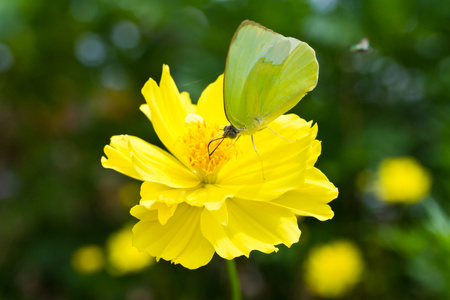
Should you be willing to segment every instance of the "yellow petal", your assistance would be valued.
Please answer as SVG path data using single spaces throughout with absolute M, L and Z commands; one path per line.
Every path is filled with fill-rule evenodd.
M 213 211 L 204 210 L 201 217 L 201 224 L 202 234 L 210 241 L 218 255 L 228 260 L 244 255 L 248 257 L 249 253 L 243 251 L 236 246 L 230 239 L 226 230 L 227 227 L 215 218 Z
M 150 121 L 151 119 L 151 114 L 150 109 L 148 105 L 149 104 L 142 104 L 139 108 L 147 117 Z
M 312 152 L 311 150 L 311 154 L 307 162 L 307 164 L 308 168 L 312 168 L 314 166 L 318 159 L 321 153 L 321 142 L 317 140 L 314 140 L 311 146 Z
M 195 206 L 205 206 L 209 210 L 218 210 L 226 199 L 233 196 L 233 192 L 229 190 L 221 188 L 215 185 L 209 184 L 205 184 L 200 188 L 198 188 L 186 197 L 186 203 Z
M 165 185 L 153 182 L 146 181 L 142 184 L 141 189 L 141 200 L 155 200 L 159 202 L 163 202 L 169 204 L 181 203 L 181 202 L 185 201 L 186 197 L 186 192 L 190 192 L 190 189 L 173 188 Z
M 203 235 L 209 240 L 214 247 L 217 253 L 222 257 L 228 259 L 243 255 L 248 257 L 252 249 L 266 253 L 270 253 L 279 250 L 274 246 L 282 243 L 289 247 L 299 240 L 300 232 L 295 215 L 287 209 L 264 202 L 250 201 L 234 198 L 226 202 L 228 210 L 228 225 L 224 226 L 214 218 L 208 210 L 203 210 L 201 221 L 201 227 Z
M 192 104 L 189 93 L 187 92 L 181 92 L 180 95 L 180 99 L 183 107 L 188 114 L 192 114 L 196 112 L 196 105 Z
M 104 149 L 105 155 L 108 157 L 101 157 L 101 162 L 104 168 L 109 168 L 126 175 L 139 180 L 143 180 L 141 174 L 136 171 L 132 162 L 129 149 L 128 144 L 129 137 L 125 135 L 119 136 L 113 136 L 111 139 L 110 145 L 105 146 Z
M 306 168 L 306 160 L 311 150 L 310 147 L 311 139 L 306 142 L 288 142 L 282 147 L 275 147 L 271 150 L 267 149 L 263 152 L 267 155 L 262 156 L 262 165 L 255 152 L 251 153 L 253 157 L 243 157 L 239 156 L 237 161 L 230 160 L 221 171 L 218 176 L 217 185 L 228 190 L 236 191 L 235 196 L 241 198 L 253 200 L 267 201 L 278 197 L 290 190 L 301 187 L 304 181 L 304 176 Z M 242 143 L 249 141 L 245 139 Z
M 131 208 L 130 213 L 132 215 L 138 219 L 144 221 L 157 221 L 158 219 L 158 211 L 156 210 L 152 210 L 151 208 L 156 201 L 141 201 L 139 205 L 135 205 L 135 206 Z
M 177 204 L 186 201 L 186 191 L 190 191 L 191 189 L 172 188 L 168 186 L 157 183 L 147 181 L 142 184 L 141 189 L 141 200 L 140 204 L 144 205 L 151 210 L 158 210 L 158 219 L 160 223 L 164 225 L 173 215 L 177 207 Z M 140 219 L 142 217 L 137 217 Z
M 196 105 L 192 104 L 189 95 L 189 93 L 185 92 L 181 92 L 180 95 L 181 104 L 188 114 L 189 113 L 195 113 L 196 109 Z M 140 107 L 140 109 L 148 118 L 151 122 L 151 113 L 148 104 L 142 104 Z
M 158 212 L 158 220 L 160 224 L 165 225 L 167 222 L 173 215 L 177 208 L 178 204 L 177 204 L 156 203 L 155 203 L 152 208 L 156 209 Z
M 193 114 L 188 114 L 185 119 L 185 123 L 191 123 L 191 122 L 195 123 L 199 122 L 202 123 L 203 121 L 203 117 L 199 116 L 201 115 Z
M 338 193 L 337 189 L 327 178 L 321 171 L 315 168 L 307 169 L 305 185 L 302 188 L 290 191 L 278 198 L 270 202 L 276 205 L 290 209 L 294 213 L 298 215 L 314 217 L 322 221 L 325 220 L 330 219 L 335 215 L 328 203 L 337 197 Z
M 215 82 L 211 84 L 205 89 L 201 95 L 197 105 L 196 113 L 201 116 L 206 120 L 208 124 L 212 125 L 217 124 L 220 126 L 224 126 L 230 123 L 226 118 L 224 109 L 223 98 L 223 74 L 218 77 L 218 78 Z
M 228 224 L 228 211 L 227 207 L 226 202 L 217 210 L 209 210 L 210 214 L 211 215 L 221 224 L 225 226 L 229 225 Z
M 199 184 L 200 181 L 197 175 L 182 164 L 170 154 L 159 148 L 135 137 L 129 137 L 128 145 L 134 168 L 140 175 L 143 180 L 160 183 L 175 188 L 184 188 L 193 187 Z
M 164 226 L 157 221 L 141 221 L 136 224 L 133 229 L 133 245 L 141 251 L 145 251 L 155 258 L 171 261 L 176 264 L 180 264 L 189 269 L 195 269 L 205 265 L 211 260 L 214 253 L 214 247 L 202 236 L 200 228 L 200 218 L 203 208 L 194 207 L 184 204 L 180 204 L 174 214 Z
M 140 204 L 135 206 L 130 210 L 130 214 L 143 221 L 153 221 L 158 220 L 160 224 L 164 225 L 173 215 L 176 210 L 178 204 L 169 204 L 162 202 L 157 202 L 153 200 L 141 200 Z
M 239 146 L 242 150 L 242 157 L 239 158 L 240 160 L 257 158 L 255 151 L 256 149 L 264 164 L 266 160 L 271 160 L 276 159 L 282 149 L 291 145 L 297 145 L 297 147 L 306 146 L 310 146 L 313 142 L 317 135 L 317 126 L 300 118 L 294 114 L 280 116 L 270 124 L 270 129 L 266 128 L 253 135 L 254 142 L 255 146 L 254 147 L 250 136 L 244 136 L 238 141 Z
M 159 87 L 154 80 L 150 78 L 141 90 L 148 105 L 150 112 L 147 116 L 151 115 L 151 120 L 154 128 L 160 139 L 170 152 L 179 158 L 182 159 L 181 151 L 177 146 L 177 139 L 183 134 L 184 126 L 184 121 L 187 114 L 195 111 L 194 107 L 191 102 L 187 93 L 180 94 L 170 74 L 168 65 L 164 65 L 160 85 Z
M 301 187 L 304 181 L 304 176 L 308 160 L 311 154 L 317 130 L 315 126 L 311 127 L 311 122 L 307 122 L 295 115 L 286 115 L 278 118 L 270 125 L 279 136 L 266 129 L 254 135 L 255 146 L 261 160 L 255 152 L 250 136 L 242 136 L 238 142 L 241 152 L 236 160 L 230 160 L 222 169 L 217 178 L 217 185 L 231 190 L 238 191 L 235 196 L 241 198 L 266 201 L 274 199 L 288 191 Z
M 312 126 L 312 121 L 307 121 L 301 118 L 295 114 L 288 114 L 286 115 L 281 115 L 271 123 L 267 126 L 271 129 L 265 129 L 256 134 L 264 133 L 266 136 L 270 136 L 282 139 L 278 141 L 280 142 L 285 139 L 294 140 L 302 139 L 306 135 L 312 134 L 315 139 L 318 129 L 316 124 Z

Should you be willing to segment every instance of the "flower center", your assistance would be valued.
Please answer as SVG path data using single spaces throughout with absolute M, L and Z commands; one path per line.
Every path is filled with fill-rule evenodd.
M 233 157 L 237 157 L 238 151 L 236 144 L 231 147 L 233 141 L 229 139 L 219 140 L 212 142 L 209 146 L 209 151 L 211 152 L 215 149 L 214 153 L 210 157 L 208 151 L 208 143 L 219 135 L 220 131 L 218 126 L 208 126 L 205 120 L 201 121 L 186 123 L 185 135 L 181 139 L 184 145 L 185 149 L 184 153 L 187 157 L 190 164 L 197 173 L 204 177 L 204 182 L 210 182 L 214 181 L 218 170 Z

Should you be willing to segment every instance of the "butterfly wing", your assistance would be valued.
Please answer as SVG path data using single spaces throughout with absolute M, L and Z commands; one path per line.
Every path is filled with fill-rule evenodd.
M 230 45 L 225 71 L 224 104 L 228 120 L 236 127 L 243 130 L 243 134 L 252 134 L 261 129 L 270 122 L 296 105 L 304 95 L 316 86 L 318 77 L 318 65 L 315 55 L 314 50 L 305 43 L 295 39 L 285 37 L 251 21 L 244 21 L 237 30 Z

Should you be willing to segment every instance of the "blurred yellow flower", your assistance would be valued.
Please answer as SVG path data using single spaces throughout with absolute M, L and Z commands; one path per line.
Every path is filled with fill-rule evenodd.
M 107 259 L 110 266 L 108 269 L 113 275 L 120 275 L 128 273 L 137 272 L 152 264 L 155 260 L 145 252 L 139 252 L 136 248 L 132 246 L 132 235 L 131 226 L 127 226 L 122 229 L 114 233 L 108 238 L 107 245 Z
M 431 185 L 431 177 L 428 171 L 415 159 L 411 157 L 401 157 L 397 158 L 388 158 L 381 162 L 378 172 L 378 178 L 376 186 L 376 191 L 377 195 L 380 199 L 390 203 L 414 203 L 424 198 L 429 193 Z
M 155 257 L 182 264 L 185 268 L 194 269 L 207 264 L 215 253 L 228 260 L 243 255 L 248 256 L 252 250 L 270 253 L 279 250 L 275 245 L 284 244 L 289 247 L 299 240 L 300 234 L 295 215 L 310 216 L 323 220 L 333 218 L 333 212 L 327 203 L 336 198 L 338 191 L 322 172 L 313 166 L 321 152 L 321 144 L 316 139 L 317 127 L 293 114 L 281 116 L 271 124 L 271 129 L 292 142 L 278 137 L 268 130 L 262 130 L 253 136 L 263 162 L 265 179 L 262 175 L 261 163 L 254 151 L 250 137 L 244 135 L 233 147 L 231 140 L 226 139 L 210 158 L 208 154 L 207 144 L 228 122 L 223 109 L 223 75 L 205 89 L 196 105 L 192 104 L 187 92 L 180 93 L 170 75 L 168 66 L 164 66 L 160 85 L 150 79 L 141 90 L 148 104 L 141 105 L 141 110 L 150 119 L 157 134 L 171 154 L 136 137 L 124 135 L 111 137 L 111 142 L 104 150 L 107 157 L 102 157 L 102 165 L 142 181 L 140 204 L 131 209 L 131 214 L 140 220 L 133 228 L 133 245 Z
M 94 273 L 102 269 L 104 265 L 104 258 L 102 250 L 99 246 L 93 245 L 87 245 L 79 248 L 72 254 L 71 262 L 73 267 L 76 272 L 85 274 Z
M 344 240 L 340 240 L 318 247 L 312 249 L 307 259 L 305 266 L 305 282 L 309 290 L 314 294 L 321 297 L 330 298 L 340 298 L 346 295 L 361 279 L 364 267 L 361 254 L 358 248 L 352 242 Z

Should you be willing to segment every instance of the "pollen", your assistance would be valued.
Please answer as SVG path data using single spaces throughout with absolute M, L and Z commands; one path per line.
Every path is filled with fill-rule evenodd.
M 210 126 L 204 121 L 190 122 L 186 123 L 185 135 L 181 139 L 185 149 L 185 154 L 187 157 L 190 164 L 196 172 L 205 177 L 206 181 L 208 181 L 219 171 L 222 166 L 232 158 L 238 156 L 238 149 L 236 145 L 232 145 L 233 141 L 229 139 L 220 140 L 212 142 L 209 147 L 210 151 L 216 149 L 210 157 L 208 150 L 208 143 L 212 140 L 220 135 L 220 131 L 218 125 Z

